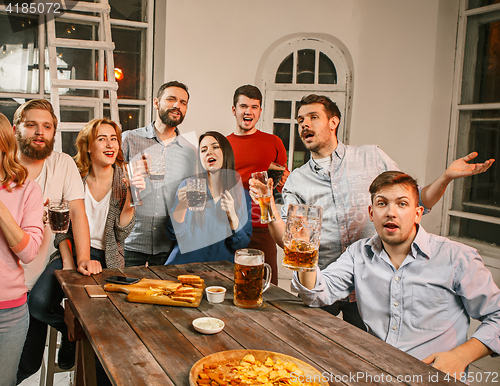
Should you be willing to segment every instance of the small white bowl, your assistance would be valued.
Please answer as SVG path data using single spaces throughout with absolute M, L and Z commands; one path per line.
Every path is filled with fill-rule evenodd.
M 214 334 L 219 332 L 223 330 L 226 324 L 221 320 L 216 318 L 208 317 L 201 317 L 193 320 L 192 324 L 195 329 L 199 332 L 205 334 Z
M 205 289 L 207 297 L 207 300 L 211 303 L 221 303 L 224 301 L 226 292 L 226 288 L 219 286 L 210 286 Z

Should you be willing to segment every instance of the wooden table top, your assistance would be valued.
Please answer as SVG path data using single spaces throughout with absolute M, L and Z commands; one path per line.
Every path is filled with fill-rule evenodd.
M 70 305 L 100 361 L 115 385 L 189 385 L 189 371 L 197 361 L 207 355 L 226 350 L 254 349 L 272 351 L 292 356 L 310 364 L 323 373 L 332 385 L 421 385 L 425 384 L 442 385 L 464 385 L 459 382 L 445 380 L 444 374 L 403 352 L 331 315 L 320 309 L 306 307 L 299 298 L 280 288 L 273 285 L 264 294 L 265 305 L 257 309 L 243 309 L 233 305 L 233 265 L 228 262 L 212 262 L 170 266 L 137 267 L 118 269 L 105 269 L 102 274 L 88 277 L 71 270 L 56 271 L 56 275 L 68 299 Z M 108 298 L 89 298 L 83 286 L 91 284 L 105 285 L 105 278 L 121 273 L 131 277 L 171 280 L 182 274 L 195 274 L 203 278 L 207 286 L 219 285 L 227 288 L 225 301 L 220 304 L 210 304 L 204 297 L 198 309 L 126 302 L 126 294 L 108 292 Z M 199 334 L 192 326 L 191 321 L 204 315 L 221 319 L 227 324 L 222 332 L 212 335 Z

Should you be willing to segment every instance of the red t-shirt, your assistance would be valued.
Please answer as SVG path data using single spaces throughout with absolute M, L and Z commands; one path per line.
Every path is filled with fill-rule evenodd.
M 258 130 L 254 133 L 249 135 L 237 135 L 233 133 L 227 136 L 233 150 L 235 158 L 235 165 L 236 171 L 240 174 L 245 190 L 249 188 L 248 183 L 252 173 L 262 171 L 266 171 L 272 162 L 282 165 L 287 165 L 287 155 L 286 150 L 280 138 L 275 135 L 267 133 Z M 260 224 L 260 207 L 252 201 L 252 223 L 253 227 L 267 227 L 267 224 Z

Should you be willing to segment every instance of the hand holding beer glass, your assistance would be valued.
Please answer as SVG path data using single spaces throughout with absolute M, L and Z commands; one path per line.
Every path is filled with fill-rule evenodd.
M 284 248 L 283 266 L 295 271 L 315 271 L 318 264 L 318 253 L 322 220 L 322 215 L 323 209 L 318 206 L 291 204 L 288 209 L 286 226 L 283 238 Z
M 143 202 L 139 192 L 136 181 L 139 179 L 143 180 L 142 174 L 145 170 L 144 161 L 142 160 L 135 162 L 132 161 L 127 164 L 125 162 L 122 167 L 125 175 L 126 183 L 130 191 L 131 198 L 130 202 L 130 206 L 134 207 L 143 205 Z
M 234 276 L 234 296 L 233 303 L 237 306 L 244 308 L 257 308 L 263 305 L 263 299 L 262 294 L 269 288 L 272 273 L 271 268 L 268 264 L 264 262 L 264 252 L 256 249 L 241 249 L 236 251 L 235 255 Z M 263 283 L 264 277 L 266 281 Z
M 251 175 L 252 179 L 256 180 L 256 187 L 258 191 L 258 195 L 257 199 L 261 210 L 261 224 L 265 224 L 276 221 L 272 210 L 271 203 L 272 187 L 269 186 L 268 182 L 268 178 L 267 171 L 260 172 L 256 172 Z

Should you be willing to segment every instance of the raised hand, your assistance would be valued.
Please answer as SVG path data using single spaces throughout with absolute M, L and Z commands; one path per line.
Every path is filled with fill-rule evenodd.
M 446 170 L 445 175 L 448 179 L 452 180 L 457 178 L 470 176 L 482 173 L 489 169 L 495 160 L 494 159 L 490 159 L 482 163 L 473 164 L 467 163 L 478 156 L 478 152 L 471 152 L 471 153 L 452 162 Z

